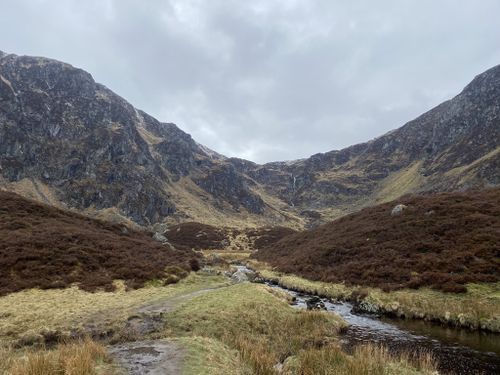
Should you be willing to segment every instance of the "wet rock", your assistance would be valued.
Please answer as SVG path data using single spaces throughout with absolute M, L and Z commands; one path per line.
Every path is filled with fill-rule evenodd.
M 326 310 L 326 307 L 320 297 L 315 296 L 308 298 L 306 301 L 307 310 Z
M 398 204 L 393 208 L 391 212 L 391 216 L 400 216 L 403 212 L 405 210 L 408 208 L 406 205 L 402 204 Z
M 380 308 L 376 305 L 365 300 L 361 300 L 354 303 L 351 312 L 357 314 L 379 314 L 380 312 Z
M 259 274 L 255 274 L 255 276 L 252 281 L 254 283 L 264 284 L 267 281 Z
M 180 374 L 185 353 L 185 349 L 177 343 L 164 340 L 159 340 L 155 341 L 144 341 L 128 343 L 113 346 L 109 348 L 109 352 L 114 361 L 124 368 L 128 374 L 134 375 L 153 374 Z

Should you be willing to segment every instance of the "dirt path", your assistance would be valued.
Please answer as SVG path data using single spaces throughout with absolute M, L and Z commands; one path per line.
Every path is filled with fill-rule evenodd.
M 140 341 L 113 346 L 109 350 L 110 355 L 114 358 L 116 363 L 128 374 L 133 375 L 177 375 L 181 374 L 183 361 L 185 353 L 185 349 L 178 344 L 167 340 L 155 340 L 151 341 Z
M 195 297 L 227 286 L 227 285 L 220 286 L 204 289 L 199 290 L 189 293 L 180 295 L 166 299 L 162 301 L 158 301 L 153 304 L 148 304 L 141 307 L 138 311 L 139 314 L 159 314 L 168 313 L 174 311 L 181 303 L 191 299 Z
M 164 339 L 158 340 L 150 340 L 129 342 L 109 347 L 109 353 L 121 370 L 130 375 L 140 375 L 144 374 L 151 375 L 180 375 L 181 373 L 185 350 L 180 344 Z M 130 332 L 139 337 L 160 332 L 163 326 L 163 314 L 174 311 L 180 304 L 198 296 L 226 286 L 226 285 L 198 290 L 193 292 L 173 297 L 160 301 L 142 306 L 137 310 L 137 314 L 127 322 L 127 327 Z

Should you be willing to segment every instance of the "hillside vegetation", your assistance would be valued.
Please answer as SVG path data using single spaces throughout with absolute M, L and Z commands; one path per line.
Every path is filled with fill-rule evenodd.
M 197 267 L 197 255 L 190 250 L 173 250 L 152 239 L 149 233 L 135 231 L 119 225 L 107 223 L 30 201 L 12 193 L 0 191 L 0 295 L 31 288 L 64 288 L 76 282 L 82 289 L 93 291 L 99 288 L 114 289 L 113 281 L 117 279 L 125 280 L 127 287 L 132 288 L 141 287 L 147 280 L 167 278 L 171 282 L 187 275 L 193 266 Z
M 389 290 L 427 286 L 447 292 L 464 292 L 466 283 L 487 282 L 498 282 L 500 266 L 500 188 L 478 191 L 404 197 L 398 200 L 364 209 L 312 230 L 288 236 L 271 246 L 261 248 L 254 256 L 259 260 L 269 263 L 280 271 L 299 275 L 308 279 L 334 283 L 345 282 L 349 285 L 365 285 Z M 392 215 L 391 210 L 398 204 L 403 204 L 407 207 L 398 215 Z

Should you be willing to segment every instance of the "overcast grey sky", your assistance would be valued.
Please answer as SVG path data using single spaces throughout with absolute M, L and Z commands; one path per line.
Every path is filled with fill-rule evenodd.
M 368 140 L 401 125 L 457 93 L 477 74 L 500 63 L 500 0 L 395 0 L 391 1 L 275 0 L 1 0 L 0 25 L 0 50 L 11 53 L 46 56 L 65 61 L 89 71 L 97 81 L 103 83 L 137 107 L 166 122 L 174 122 L 201 143 L 228 156 L 237 156 L 260 162 L 300 158 Z

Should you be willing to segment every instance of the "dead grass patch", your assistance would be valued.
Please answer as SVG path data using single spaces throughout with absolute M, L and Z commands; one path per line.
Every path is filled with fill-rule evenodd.
M 22 354 L 17 354 L 11 351 L 7 357 L 3 358 L 4 362 L 0 374 L 19 375 L 95 375 L 100 374 L 99 367 L 109 360 L 105 347 L 89 339 L 82 340 L 84 341 L 63 344 L 52 350 L 45 350 L 27 351 Z

